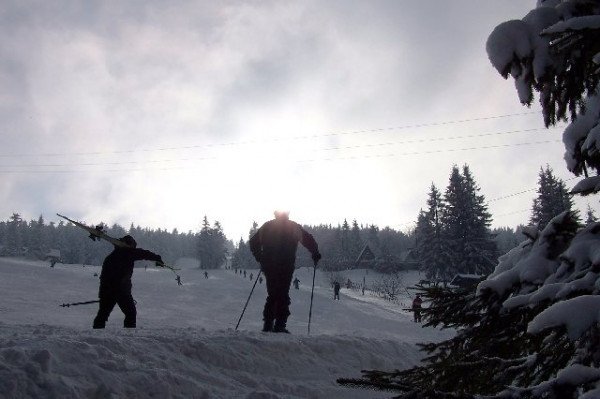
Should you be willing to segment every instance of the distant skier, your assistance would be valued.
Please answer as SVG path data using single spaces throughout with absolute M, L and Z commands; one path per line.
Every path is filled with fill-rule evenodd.
M 132 283 L 131 279 L 133 271 L 134 262 L 140 260 L 151 260 L 162 264 L 162 257 L 150 251 L 135 247 L 137 247 L 137 243 L 130 234 L 118 239 L 128 245 L 127 247 L 122 247 L 115 245 L 113 250 L 105 259 L 102 266 L 100 277 L 99 299 L 100 299 L 99 309 L 93 323 L 93 328 L 104 328 L 107 320 L 115 305 L 118 305 L 125 316 L 124 323 L 125 328 L 136 328 L 136 309 L 134 300 L 131 294 Z
M 248 277 L 247 276 L 246 270 L 244 270 L 243 273 L 244 278 Z
M 263 279 L 262 275 L 260 278 L 259 276 L 259 284 L 262 284 L 263 280 Z
M 287 320 L 290 314 L 289 309 L 290 302 L 289 291 L 293 275 L 297 248 L 299 242 L 311 253 L 315 268 L 321 257 L 317 244 L 313 237 L 298 224 L 289 219 L 289 212 L 276 211 L 274 219 L 263 224 L 251 238 L 249 242 L 251 251 L 255 258 L 259 262 L 266 279 L 267 291 L 267 297 L 263 312 L 263 331 L 290 333 L 286 328 Z
M 334 300 L 339 300 L 340 284 L 338 281 L 335 281 L 333 285 L 334 291 Z
M 249 277 L 251 282 L 253 279 L 253 273 L 252 274 L 251 272 Z
M 299 289 L 299 286 L 300 280 L 296 277 L 293 281 L 294 288 L 297 290 Z
M 205 271 L 204 274 L 205 279 L 208 279 L 209 277 L 208 273 L 209 272 Z
M 182 285 L 181 278 L 178 274 L 176 277 L 176 281 L 180 287 Z
M 421 318 L 422 300 L 419 293 L 418 293 L 412 303 L 412 308 L 414 315 L 414 322 L 421 322 Z

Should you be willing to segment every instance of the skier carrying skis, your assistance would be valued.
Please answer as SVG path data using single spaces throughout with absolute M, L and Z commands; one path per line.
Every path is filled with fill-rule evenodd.
M 290 333 L 286 328 L 287 320 L 290 314 L 289 309 L 290 302 L 289 291 L 293 275 L 298 241 L 311 253 L 315 268 L 321 257 L 317 244 L 313 237 L 298 224 L 289 219 L 289 211 L 276 211 L 274 219 L 263 224 L 251 238 L 249 243 L 252 254 L 259 263 L 266 279 L 267 291 L 267 297 L 263 312 L 263 332 L 277 332 Z
M 147 250 L 137 248 L 137 244 L 132 236 L 126 235 L 118 240 L 126 244 L 126 246 L 119 246 L 115 245 L 113 250 L 105 259 L 102 266 L 100 277 L 99 299 L 100 299 L 99 309 L 93 323 L 93 328 L 98 329 L 104 328 L 107 320 L 115 305 L 118 305 L 125 316 L 124 323 L 125 328 L 136 328 L 136 309 L 134 300 L 131 293 L 132 284 L 131 279 L 133 271 L 134 262 L 138 260 L 148 260 L 155 261 L 159 265 L 163 264 L 161 256 Z

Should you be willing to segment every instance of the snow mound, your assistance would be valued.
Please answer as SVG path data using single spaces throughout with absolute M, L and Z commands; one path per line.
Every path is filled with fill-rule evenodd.
M 103 331 L 82 330 L 44 325 L 9 328 L 0 324 L 0 396 L 15 398 L 31 397 L 90 398 L 244 398 L 367 397 L 366 392 L 346 389 L 337 385 L 333 376 L 355 375 L 363 368 L 392 368 L 413 366 L 418 360 L 412 345 L 390 340 L 367 339 L 347 336 L 320 336 L 308 337 L 228 331 L 211 332 L 183 329 Z

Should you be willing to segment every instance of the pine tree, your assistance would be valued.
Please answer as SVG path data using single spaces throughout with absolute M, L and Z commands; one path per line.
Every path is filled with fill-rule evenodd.
M 491 221 L 491 217 L 484 202 L 484 197 L 478 193 L 479 189 L 468 167 L 464 165 L 462 175 L 456 164 L 452 169 L 442 208 L 443 235 L 447 243 L 447 248 L 449 267 L 449 274 L 464 273 L 486 275 L 493 269 L 495 254 L 495 245 L 490 235 L 489 228 Z
M 198 258 L 200 261 L 200 269 L 210 269 L 212 264 L 211 243 L 211 238 L 212 232 L 210 227 L 210 223 L 206 215 L 203 217 L 202 226 L 198 238 Z
M 223 232 L 222 227 L 219 221 L 215 221 L 212 230 L 211 250 L 212 254 L 212 268 L 214 269 L 219 268 L 225 263 L 228 251 L 227 248 L 227 240 Z
M 20 256 L 23 252 L 23 237 L 21 225 L 22 225 L 23 221 L 19 213 L 13 213 L 9 220 L 8 224 L 7 235 L 7 251 L 9 255 L 16 256 Z
M 463 249 L 464 257 L 462 269 L 469 274 L 488 275 L 493 269 L 496 263 L 496 246 L 490 231 L 491 219 L 491 215 L 488 211 L 484 196 L 479 194 L 480 189 L 476 183 L 472 175 L 468 166 L 464 165 L 462 170 L 465 187 L 465 196 L 466 202 L 464 218 L 465 219 L 464 234 L 464 245 Z
M 462 250 L 464 238 L 464 228 L 465 223 L 463 219 L 466 201 L 464 187 L 464 179 L 460 172 L 458 167 L 454 164 L 449 180 L 449 184 L 445 192 L 443 201 L 441 218 L 443 226 L 443 234 L 447 241 L 448 247 L 448 266 L 447 271 L 450 276 L 464 272 L 461 268 L 463 260 L 463 252 Z
M 217 220 L 212 228 L 206 215 L 205 215 L 202 222 L 202 227 L 198 237 L 198 245 L 197 249 L 198 257 L 200 260 L 200 267 L 203 269 L 215 269 L 220 267 L 225 262 L 227 253 L 227 247 L 226 249 L 227 240 L 224 235 L 220 224 Z
M 354 261 L 357 259 L 364 245 L 361 236 L 360 232 L 360 228 L 355 218 L 352 223 L 352 227 L 350 231 L 349 240 L 349 255 L 351 260 Z
M 586 216 L 586 225 L 597 222 L 598 220 L 598 218 L 596 217 L 594 212 L 590 205 L 588 203 L 587 207 Z
M 255 269 L 259 267 L 259 264 L 255 260 L 251 252 L 248 244 L 241 238 L 237 247 L 233 253 L 232 260 L 231 264 L 233 268 L 238 269 Z
M 532 213 L 530 223 L 536 226 L 542 230 L 553 217 L 565 211 L 573 209 L 573 201 L 568 191 L 564 182 L 560 179 L 554 176 L 552 169 L 546 165 L 546 169 L 540 168 L 538 183 L 538 196 L 534 199 L 532 207 Z
M 421 211 L 418 217 L 417 226 L 415 232 L 417 240 L 416 245 L 418 258 L 421 265 L 421 269 L 425 272 L 427 279 L 435 282 L 448 281 L 451 277 L 448 268 L 451 260 L 446 238 L 443 234 L 444 233 L 441 219 L 442 206 L 443 207 L 441 194 L 435 185 L 432 183 L 427 203 L 428 207 L 427 212 Z
M 347 262 L 352 259 L 350 251 L 351 246 L 350 245 L 350 227 L 346 219 L 344 219 L 340 232 L 340 245 L 342 252 L 342 260 Z

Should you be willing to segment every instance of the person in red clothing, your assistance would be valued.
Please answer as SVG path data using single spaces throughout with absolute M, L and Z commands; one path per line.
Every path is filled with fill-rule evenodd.
M 420 296 L 420 294 L 417 294 L 412 303 L 412 308 L 414 315 L 414 321 L 417 322 L 421 322 L 421 316 L 422 302 L 423 302 Z
M 113 250 L 105 259 L 102 266 L 100 277 L 99 299 L 100 299 L 98 312 L 93 322 L 93 328 L 98 329 L 104 328 L 107 320 L 115 305 L 118 305 L 125 316 L 124 323 L 125 328 L 136 328 L 136 311 L 135 302 L 131 294 L 132 284 L 131 279 L 133 272 L 134 262 L 138 260 L 147 260 L 156 261 L 159 266 L 163 263 L 161 256 L 147 250 L 137 248 L 137 244 L 132 236 L 126 235 L 118 240 L 126 244 L 122 246 L 115 245 Z
M 315 268 L 321 257 L 317 244 L 312 235 L 295 222 L 289 220 L 289 212 L 276 211 L 274 219 L 263 224 L 250 239 L 250 248 L 253 255 L 260 264 L 266 280 L 267 290 L 267 297 L 263 312 L 263 331 L 270 332 L 279 332 L 290 333 L 286 328 L 287 320 L 290 314 L 289 309 L 290 302 L 289 291 L 294 271 L 296 254 L 298 243 L 302 244 L 311 253 Z

